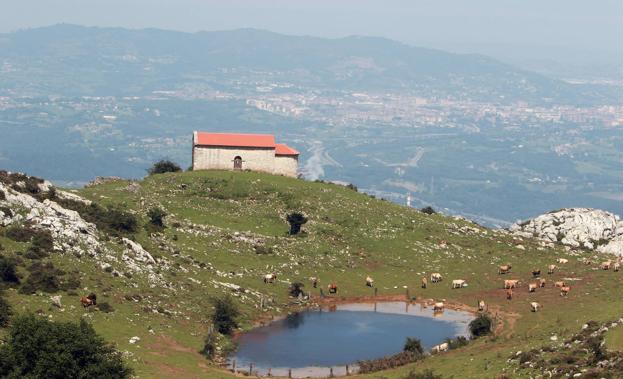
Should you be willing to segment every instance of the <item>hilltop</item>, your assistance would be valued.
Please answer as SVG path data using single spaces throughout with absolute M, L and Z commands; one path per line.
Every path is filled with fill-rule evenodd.
M 510 377 L 528 377 L 548 367 L 549 360 L 532 367 L 508 358 L 522 351 L 545 347 L 550 354 L 564 354 L 561 341 L 574 335 L 589 319 L 601 323 L 623 316 L 623 304 L 614 300 L 623 281 L 620 274 L 583 263 L 587 257 L 597 263 L 609 256 L 484 228 L 466 220 L 437 214 L 428 214 L 356 192 L 356 188 L 250 172 L 203 171 L 154 175 L 138 181 L 110 180 L 78 190 L 62 190 L 40 179 L 4 173 L 0 177 L 0 241 L 3 256 L 15 257 L 23 283 L 9 288 L 5 294 L 16 312 L 34 311 L 53 320 L 88 319 L 102 336 L 116 344 L 140 377 L 204 377 L 227 378 L 231 375 L 199 354 L 209 327 L 210 297 L 231 293 L 242 310 L 241 327 L 246 330 L 258 322 L 316 303 L 319 291 L 311 288 L 308 277 L 317 276 L 323 289 L 331 280 L 340 283 L 339 299 L 372 296 L 372 290 L 364 285 L 366 276 L 372 276 L 381 296 L 404 296 L 406 286 L 419 303 L 444 298 L 452 306 L 474 311 L 478 299 L 485 299 L 496 322 L 496 335 L 471 342 L 468 346 L 398 369 L 382 372 L 383 377 L 402 378 L 412 369 L 430 368 L 445 377 L 494 378 L 505 373 Z M 560 258 L 570 260 L 547 278 L 549 287 L 530 295 L 525 287 L 518 289 L 512 301 L 506 301 L 502 284 L 504 277 L 530 281 L 531 270 L 553 264 Z M 24 290 L 36 262 L 51 262 L 58 270 L 58 287 Z M 301 235 L 288 236 L 287 214 L 301 211 L 308 219 Z M 84 311 L 77 298 L 91 291 L 98 292 L 98 302 L 109 305 L 100 311 Z M 309 301 L 287 297 L 291 282 L 302 282 L 313 298 Z M 165 211 L 165 228 L 155 228 L 149 221 L 148 212 L 156 207 Z M 438 271 L 448 280 L 421 290 L 420 278 Z M 565 299 L 550 285 L 553 280 L 566 280 L 573 288 Z M 465 279 L 470 286 L 457 290 L 450 290 L 450 279 Z M 274 285 L 263 284 L 262 277 L 268 272 L 277 272 L 278 279 Z M 498 276 L 498 266 L 512 262 L 512 274 Z M 544 307 L 537 313 L 530 312 L 529 301 L 539 301 Z M 61 295 L 62 308 L 52 306 L 50 295 Z M 221 349 L 229 349 L 228 341 L 220 339 Z M 611 348 L 619 348 L 614 337 Z

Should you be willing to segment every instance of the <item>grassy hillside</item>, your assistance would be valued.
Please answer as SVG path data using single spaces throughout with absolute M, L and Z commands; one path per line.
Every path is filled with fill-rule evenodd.
M 317 276 L 323 289 L 331 281 L 338 282 L 340 297 L 371 296 L 374 291 L 364 285 L 367 274 L 374 278 L 380 295 L 404 295 L 406 286 L 418 300 L 443 299 L 463 308 L 475 306 L 478 299 L 485 299 L 498 322 L 497 335 L 477 340 L 466 347 L 429 358 L 415 364 L 382 373 L 383 378 L 401 378 L 412 369 L 432 368 L 436 373 L 457 378 L 494 378 L 506 371 L 510 377 L 527 377 L 535 373 L 507 361 L 511 353 L 544 345 L 555 346 L 574 333 L 588 320 L 607 321 L 623 315 L 623 303 L 616 301 L 622 274 L 599 270 L 578 260 L 592 254 L 542 246 L 538 241 L 527 240 L 488 230 L 466 221 L 440 215 L 429 215 L 371 197 L 341 186 L 248 172 L 205 172 L 153 175 L 139 182 L 117 181 L 83 189 L 77 193 L 103 206 L 117 206 L 136 214 L 140 220 L 140 230 L 131 237 L 163 263 L 152 273 L 170 285 L 156 284 L 145 275 L 128 272 L 121 261 L 104 270 L 96 257 L 57 254 L 50 257 L 57 267 L 79 276 L 81 283 L 79 290 L 62 293 L 64 310 L 51 307 L 48 294 L 22 295 L 12 288 L 6 293 L 15 311 L 36 311 L 55 320 L 77 319 L 84 315 L 105 338 L 116 343 L 141 378 L 194 377 L 226 378 L 232 376 L 198 354 L 209 325 L 210 296 L 231 292 L 243 310 L 242 326 L 249 329 L 255 322 L 301 307 L 286 295 L 289 282 L 302 281 L 315 297 L 320 289 L 312 289 L 307 278 Z M 556 273 L 547 277 L 548 287 L 529 295 L 526 285 L 533 267 L 543 270 L 561 256 L 570 260 Z M 99 302 L 109 302 L 114 312 L 86 312 L 75 295 L 96 290 Z M 164 231 L 145 228 L 148 209 L 159 206 L 169 214 Z M 309 219 L 300 236 L 288 236 L 287 213 L 301 210 Z M 516 291 L 513 301 L 505 300 L 502 279 L 524 279 L 524 286 Z M 420 290 L 420 277 L 439 271 L 447 280 Z M 28 246 L 0 235 L 0 243 L 8 254 L 25 250 Z M 569 298 L 563 298 L 550 282 L 566 277 L 572 288 Z M 118 238 L 104 235 L 106 246 L 121 256 L 122 247 Z M 466 279 L 470 286 L 459 290 L 450 290 L 451 279 Z M 279 280 L 273 285 L 263 284 L 263 274 L 276 271 Z M 512 263 L 512 274 L 498 276 L 497 265 Z M 530 312 L 529 301 L 539 301 L 543 307 L 539 313 Z M 128 342 L 133 335 L 141 338 L 136 344 Z M 263 310 L 260 306 L 260 298 L 267 300 Z

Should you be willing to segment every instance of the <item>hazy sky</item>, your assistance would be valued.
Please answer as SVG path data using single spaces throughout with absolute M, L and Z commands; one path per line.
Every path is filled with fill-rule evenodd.
M 483 51 L 500 48 L 510 54 L 509 47 L 537 51 L 546 51 L 549 47 L 566 48 L 575 51 L 599 51 L 623 56 L 623 0 L 331 0 L 0 0 L 0 31 L 5 32 L 23 28 L 48 25 L 62 22 L 96 26 L 118 26 L 134 28 L 151 27 L 187 31 L 231 29 L 245 27 L 261 28 L 283 33 L 336 37 L 356 34 L 388 37 L 412 44 L 461 51 Z

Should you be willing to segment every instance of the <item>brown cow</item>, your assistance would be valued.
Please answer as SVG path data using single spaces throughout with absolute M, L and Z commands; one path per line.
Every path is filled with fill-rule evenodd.
M 504 265 L 500 266 L 498 270 L 498 274 L 504 274 L 509 273 L 512 267 L 510 264 L 506 264 L 508 265 Z
M 619 262 L 615 262 L 613 265 L 613 270 L 614 272 L 618 272 L 620 269 L 620 264 Z
M 566 286 L 562 286 L 564 287 L 561 287 L 561 293 L 560 291 L 561 296 L 566 297 L 568 294 L 570 290 L 570 287 Z
M 328 285 L 328 289 L 330 294 L 337 294 L 338 290 L 337 284 L 333 282 L 334 283 L 332 283 Z
M 91 293 L 87 296 L 82 296 L 80 299 L 81 304 L 86 308 L 92 305 L 97 305 L 96 296 L 96 294 L 95 293 Z
M 609 260 L 602 263 L 601 262 L 600 268 L 603 270 L 609 270 L 611 266 L 612 262 Z
M 532 272 L 533 278 L 538 278 L 540 276 L 541 272 L 541 270 L 539 269 L 533 269 Z
M 478 303 L 478 311 L 482 312 L 486 311 L 487 307 L 487 306 L 484 300 L 479 300 Z
M 507 300 L 512 300 L 513 294 L 513 290 L 509 288 L 509 289 L 506 290 L 506 296 Z
M 565 282 L 563 281 L 556 281 L 555 283 L 555 287 L 557 288 L 561 288 L 566 286 Z
M 552 264 L 548 266 L 548 274 L 553 274 L 556 269 L 557 269 L 557 266 Z
M 518 286 L 519 280 L 504 280 L 504 287 L 505 289 L 509 289 L 514 288 Z
M 539 287 L 544 288 L 546 284 L 546 279 L 543 278 L 539 280 Z
M 426 289 L 427 287 L 427 285 L 428 281 L 426 277 L 422 277 L 421 282 L 421 288 Z
M 530 283 L 528 286 L 529 292 L 535 292 L 538 287 L 538 283 Z

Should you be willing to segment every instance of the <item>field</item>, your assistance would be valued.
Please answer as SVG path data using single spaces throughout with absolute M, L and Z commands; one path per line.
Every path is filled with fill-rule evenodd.
M 142 227 L 133 237 L 160 262 L 153 274 L 168 284 L 155 284 L 144 275 L 127 274 L 121 261 L 111 270 L 103 270 L 96 257 L 59 255 L 50 257 L 58 267 L 81 276 L 80 294 L 95 290 L 99 302 L 108 302 L 115 310 L 110 313 L 83 310 L 75 294 L 62 293 L 63 309 L 52 308 L 48 294 L 23 295 L 11 288 L 6 294 L 17 311 L 35 311 L 54 320 L 76 320 L 82 316 L 89 318 L 98 332 L 119 346 L 140 378 L 229 378 L 233 375 L 198 354 L 209 326 L 210 296 L 231 292 L 243 310 L 241 326 L 245 330 L 260 322 L 306 305 L 286 296 L 290 282 L 301 281 L 315 299 L 320 289 L 312 289 L 308 277 L 318 276 L 321 289 L 334 280 L 339 284 L 339 298 L 372 296 L 374 291 L 364 285 L 366 276 L 372 276 L 381 296 L 405 295 L 405 285 L 416 301 L 445 299 L 454 306 L 474 310 L 478 299 L 484 299 L 497 322 L 495 335 L 471 342 L 468 346 L 431 357 L 409 366 L 361 377 L 401 378 L 412 370 L 430 369 L 446 378 L 495 378 L 504 373 L 513 378 L 531 377 L 539 372 L 507 360 L 513 353 L 543 346 L 558 347 L 563 339 L 575 333 L 589 320 L 608 321 L 623 316 L 623 302 L 617 301 L 623 274 L 597 269 L 597 264 L 585 265 L 581 259 L 594 256 L 592 252 L 568 250 L 561 246 L 548 247 L 535 240 L 524 239 L 484 228 L 467 221 L 438 214 L 430 215 L 371 197 L 342 186 L 248 172 L 231 173 L 210 171 L 155 175 L 138 182 L 117 181 L 81 189 L 77 193 L 102 205 L 119 206 L 136 214 L 145 226 L 149 208 L 160 207 L 169 214 L 163 232 Z M 299 236 L 288 236 L 287 213 L 301 210 L 309 219 Z M 540 268 L 548 282 L 547 287 L 528 294 L 532 268 Z M 519 279 L 523 281 L 510 302 L 505 297 L 502 279 Z M 421 290 L 419 281 L 432 272 L 441 272 L 445 280 Z M 0 242 L 9 253 L 24 250 L 27 246 L 0 236 Z M 568 297 L 561 297 L 552 283 L 563 279 L 572 287 Z M 109 249 L 120 254 L 123 248 L 116 237 L 103 236 Z M 560 258 L 570 259 L 551 275 L 546 275 L 547 266 Z M 609 348 L 621 348 L 620 330 L 607 338 Z M 275 271 L 279 277 L 275 284 L 263 284 L 262 275 Z M 467 288 L 451 290 L 451 279 L 466 279 Z M 510 274 L 498 275 L 497 266 L 509 263 L 513 266 Z M 529 302 L 538 301 L 543 308 L 537 313 L 530 312 Z M 133 335 L 141 338 L 137 343 L 128 342 Z M 607 258 L 598 256 L 592 260 L 596 263 Z

